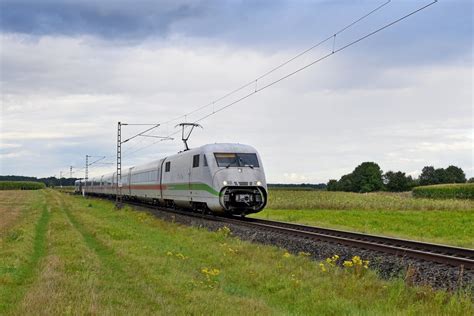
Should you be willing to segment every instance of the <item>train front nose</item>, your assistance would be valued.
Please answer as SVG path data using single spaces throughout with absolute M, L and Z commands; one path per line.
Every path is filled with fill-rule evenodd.
M 267 192 L 264 178 L 261 171 L 249 168 L 240 168 L 235 171 L 222 172 L 221 178 L 222 176 L 221 188 L 219 198 L 221 206 L 227 211 L 236 214 L 248 214 L 257 212 L 263 209 L 267 202 Z

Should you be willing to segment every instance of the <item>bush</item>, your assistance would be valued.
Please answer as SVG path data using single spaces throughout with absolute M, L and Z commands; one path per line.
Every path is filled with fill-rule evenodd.
M 438 185 L 422 186 L 416 187 L 412 190 L 413 196 L 418 197 L 430 198 L 443 199 L 452 199 L 456 198 L 461 199 L 474 199 L 474 183 L 466 183 L 464 184 L 442 184 Z
M 45 188 L 44 184 L 39 182 L 21 181 L 0 181 L 0 190 L 36 190 Z

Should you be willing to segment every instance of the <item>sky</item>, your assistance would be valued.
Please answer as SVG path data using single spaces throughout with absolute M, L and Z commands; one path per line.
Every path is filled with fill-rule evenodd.
M 123 145 L 123 166 L 133 166 L 173 154 L 183 149 L 177 124 L 207 118 L 199 122 L 204 128 L 194 130 L 189 142 L 191 147 L 218 142 L 244 143 L 254 146 L 261 155 L 269 183 L 318 183 L 340 178 L 364 161 L 376 161 L 383 171 L 402 171 L 417 177 L 424 166 L 445 167 L 452 165 L 460 166 L 468 177 L 473 177 L 473 109 L 472 0 L 450 0 L 440 1 L 400 22 L 335 54 L 329 53 L 432 1 L 428 0 L 394 0 L 333 38 L 244 89 L 217 102 L 211 102 L 248 83 L 331 35 L 388 1 L 384 0 L 338 0 L 212 1 L 166 0 L 162 1 L 24 0 L 0 0 L 0 89 L 1 93 L 0 144 L 0 174 L 44 177 L 62 174 L 68 177 L 71 165 L 74 177 L 84 177 L 85 154 L 107 158 L 89 168 L 91 177 L 114 170 L 117 122 L 161 124 L 151 135 L 172 136 L 173 140 L 158 141 L 150 137 L 139 137 Z M 231 103 L 328 54 L 327 58 L 229 107 Z M 127 138 L 143 130 L 145 126 L 123 126 L 123 137 Z

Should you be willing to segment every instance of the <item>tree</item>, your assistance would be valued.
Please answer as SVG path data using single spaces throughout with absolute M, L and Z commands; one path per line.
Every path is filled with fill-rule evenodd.
M 342 176 L 340 180 L 338 182 L 338 186 L 337 186 L 339 191 L 352 192 L 357 192 L 356 188 L 354 187 L 353 174 L 349 174 Z
M 472 177 L 466 182 L 470 183 L 474 183 L 474 177 Z
M 332 179 L 328 181 L 327 186 L 327 190 L 330 191 L 338 191 L 338 181 L 334 179 Z
M 352 189 L 351 191 L 364 193 L 367 192 L 379 191 L 383 188 L 382 171 L 379 166 L 379 165 L 373 162 L 365 162 L 360 165 L 356 167 L 351 175 L 351 180 Z
M 465 174 L 461 168 L 451 165 L 445 170 L 445 180 L 448 181 L 444 183 L 464 183 L 466 182 L 466 178 Z
M 397 172 L 388 171 L 384 176 L 384 181 L 386 189 L 391 192 L 400 192 L 409 191 L 411 188 L 413 184 L 413 180 L 411 176 L 406 177 L 405 173 L 399 171 Z
M 422 172 L 419 178 L 419 181 L 420 185 L 425 185 L 436 184 L 436 181 L 435 170 L 433 166 L 425 166 L 422 170 Z
M 435 169 L 431 166 L 427 166 L 423 168 L 422 173 L 419 179 L 420 185 L 427 185 L 449 183 L 466 183 L 466 178 L 465 174 L 461 168 L 451 165 L 445 169 L 441 168 Z

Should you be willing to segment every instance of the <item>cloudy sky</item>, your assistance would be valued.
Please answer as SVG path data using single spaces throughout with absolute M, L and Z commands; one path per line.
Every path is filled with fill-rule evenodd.
M 430 0 L 394 0 L 373 14 L 322 45 L 237 93 L 185 117 L 180 117 L 257 78 L 269 70 L 331 35 L 385 2 L 385 0 L 236 1 L 165 0 L 161 1 L 29 0 L 0 0 L 1 21 L 0 38 L 1 119 L 0 158 L 0 174 L 43 176 L 69 174 L 69 166 L 74 166 L 76 177 L 82 177 L 85 155 L 106 156 L 105 162 L 114 162 L 117 121 L 133 123 L 165 123 L 152 134 L 165 136 L 176 132 L 175 125 L 181 122 L 197 120 L 305 65 L 358 38 L 430 2 Z M 416 176 L 424 166 L 446 167 L 451 164 L 462 167 L 469 178 L 473 176 L 473 135 L 472 0 L 441 0 L 433 6 L 258 93 L 201 121 L 204 128 L 195 131 L 190 141 L 191 146 L 217 142 L 234 142 L 252 144 L 261 153 L 269 182 L 325 182 L 349 172 L 362 161 L 376 161 L 384 171 L 400 170 Z M 139 138 L 124 144 L 123 164 L 130 166 L 175 153 L 183 148 L 178 135 L 177 139 L 153 144 L 154 138 Z M 91 167 L 92 176 L 114 169 L 113 164 Z M 132 126 L 123 128 L 124 138 L 141 130 Z

